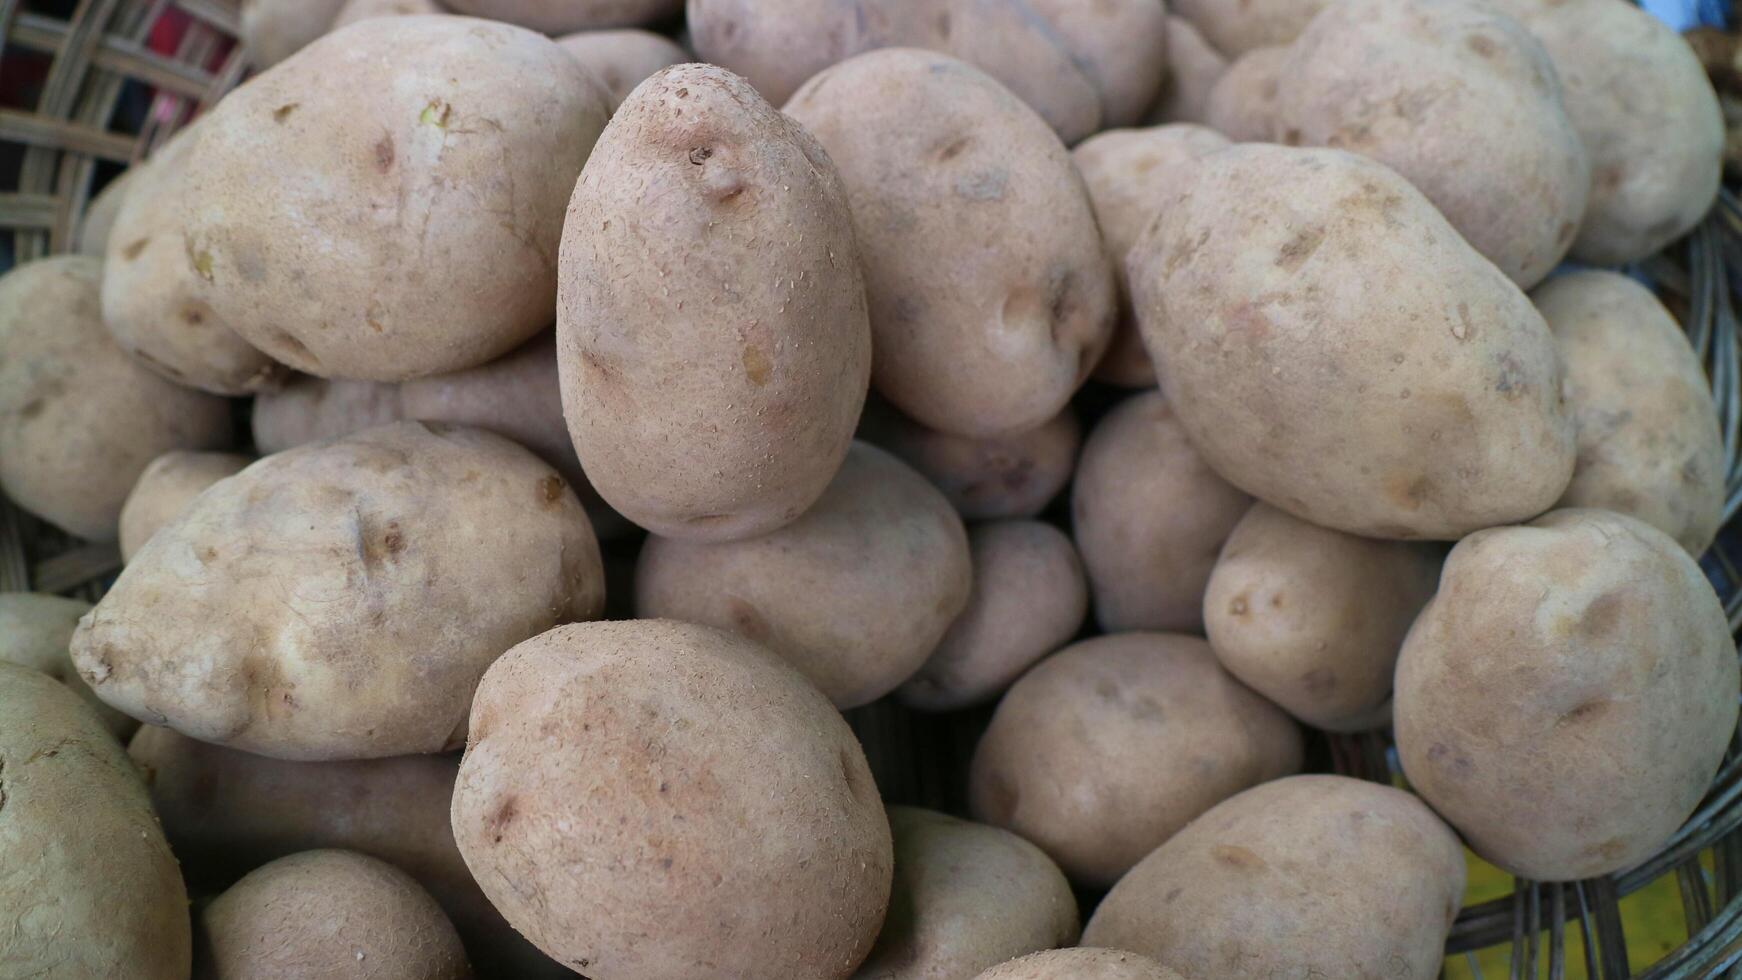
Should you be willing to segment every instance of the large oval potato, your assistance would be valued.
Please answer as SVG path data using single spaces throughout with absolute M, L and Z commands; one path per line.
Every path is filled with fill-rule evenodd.
M 22 508 L 79 537 L 95 541 L 115 541 L 121 508 L 136 479 L 153 459 L 173 449 L 224 449 L 233 438 L 229 405 L 224 399 L 178 386 L 147 369 L 119 348 L 102 325 L 99 309 L 100 262 L 94 258 L 63 256 L 28 262 L 0 277 L 0 489 Z
M 1109 888 L 1136 863 L 1210 807 L 1248 787 L 1299 771 L 1302 760 L 1302 735 L 1293 720 L 1225 672 L 1204 640 L 1182 634 L 1126 633 L 1084 640 L 1042 661 L 1019 680 L 1003 698 L 974 755 L 970 771 L 970 804 L 976 819 L 1014 831 L 1044 849 L 1073 880 L 1093 888 Z
M 1217 82 L 1230 66 L 1230 59 L 1211 46 L 1198 29 L 1189 21 L 1170 13 L 1167 18 L 1166 39 L 1167 73 L 1163 80 L 1162 91 L 1146 116 L 1146 121 L 1152 125 L 1172 123 L 1207 124 L 1209 99 Z
M 186 980 L 190 972 L 191 934 L 185 887 L 141 781 L 114 737 L 78 696 L 52 678 L 15 664 L 0 663 L 0 804 L 0 862 L 6 884 L 0 903 L 5 939 L 0 944 L 0 976 L 69 980 L 122 976 L 144 980 Z
M 1209 93 L 1205 111 L 1207 124 L 1234 142 L 1265 142 L 1271 140 L 1278 116 L 1280 73 L 1289 56 L 1288 45 L 1255 48 L 1236 59 L 1218 79 Z
M 644 545 L 634 577 L 638 618 L 673 618 L 738 632 L 772 649 L 844 709 L 866 704 L 896 688 L 921 667 L 969 599 L 972 568 L 968 541 L 962 522 L 939 492 L 899 460 L 874 447 L 855 442 L 837 476 L 817 504 L 792 524 L 763 536 L 735 542 L 699 542 L 653 536 Z
M 605 87 L 609 97 L 609 108 L 614 113 L 639 84 L 663 68 L 694 60 L 678 44 L 662 35 L 642 29 L 584 31 L 558 38 L 556 43 L 594 73 Z
M 1035 429 L 983 439 L 941 432 L 919 425 L 877 399 L 869 403 L 860 424 L 860 438 L 889 451 L 920 472 L 940 490 L 966 521 L 1033 517 L 1041 513 L 1070 480 L 1081 441 L 1081 428 L 1074 410 L 1067 406 L 1060 414 Z
M 36 593 L 0 592 L 0 661 L 26 667 L 59 681 L 77 693 L 97 714 L 105 727 L 119 739 L 125 740 L 138 726 L 138 721 L 104 703 L 79 676 L 70 658 L 70 641 L 79 619 L 92 607 L 82 600 Z
M 1475 530 L 1540 514 L 1564 493 L 1575 461 L 1573 423 L 1561 400 L 1561 372 L 1552 337 L 1531 303 L 1495 266 L 1478 255 L 1407 181 L 1376 162 L 1340 151 L 1247 144 L 1203 158 L 1188 188 L 1166 206 L 1131 258 L 1131 280 L 1138 317 L 1174 412 L 1199 453 L 1231 484 L 1312 523 L 1370 537 L 1454 539 Z
M 1459 911 L 1465 880 L 1464 854 L 1456 835 L 1418 799 L 1396 788 L 1338 776 L 1308 775 L 1277 780 L 1242 792 L 1210 810 L 1143 860 L 1106 896 L 1085 931 L 1083 944 L 1130 950 L 1150 956 L 1186 977 L 1368 977 L 1429 978 L 1439 975 L 1446 936 Z
M 559 960 L 599 980 L 629 980 L 697 976 L 767 980 L 846 978 L 873 945 L 892 886 L 892 845 L 889 827 L 863 753 L 843 719 L 798 673 L 749 640 L 700 626 L 665 620 L 564 626 L 524 642 L 493 665 L 480 686 L 452 810 L 456 839 L 482 887 L 518 930 Z
M 1527 525 L 1481 531 L 1460 541 L 1446 562 L 1439 591 L 1420 616 L 1404 644 L 1396 675 L 1396 734 L 1400 760 L 1412 787 L 1454 825 L 1478 854 L 1515 875 L 1550 881 L 1583 879 L 1630 867 L 1658 850 L 1703 799 L 1737 725 L 1739 676 L 1735 648 L 1722 606 L 1696 563 L 1666 535 L 1631 517 L 1599 510 L 1558 510 Z
M 682 10 L 682 0 L 443 0 L 453 11 L 512 23 L 548 34 L 558 34 L 594 28 L 627 27 L 650 23 Z
M 726 540 L 766 533 L 790 522 L 814 503 L 841 465 L 865 399 L 871 362 L 865 291 L 843 185 L 823 148 L 737 77 L 713 66 L 685 65 L 663 70 L 641 85 L 615 116 L 576 185 L 563 235 L 558 324 L 559 362 L 565 413 L 578 456 L 604 499 L 635 523 L 667 537 Z
M 1174 0 L 1169 6 L 1173 13 L 1193 24 L 1215 49 L 1232 58 L 1239 58 L 1254 50 L 1292 43 L 1324 8 L 1331 5 L 1331 0 Z
M 795 95 L 785 110 L 818 137 L 841 170 L 861 248 L 875 344 L 873 382 L 895 407 L 929 428 L 968 436 L 989 437 L 1034 429 L 1059 413 L 1105 351 L 1117 313 L 1113 275 L 1085 189 L 1064 147 L 1037 116 L 991 77 L 952 57 L 911 49 L 885 49 L 854 57 L 819 74 Z
M 1179 974 L 1147 957 L 1124 951 L 1089 947 L 1080 947 L 1035 953 L 999 965 L 980 974 L 975 980 L 1185 980 Z
M 196 275 L 197 294 L 235 333 L 276 360 L 310 374 L 369 380 L 396 380 L 476 365 L 508 351 L 550 324 L 554 311 L 562 207 L 608 115 L 602 86 L 552 41 L 519 28 L 446 15 L 367 19 L 318 39 L 274 71 L 254 77 L 215 106 L 190 152 L 182 184 L 186 258 Z
M 284 60 L 327 32 L 344 0 L 241 0 L 239 15 L 239 38 L 250 65 L 258 71 L 271 67 Z
M 152 461 L 141 475 L 124 503 L 119 520 L 119 545 L 123 561 L 129 561 L 158 530 L 171 523 L 196 496 L 218 481 L 238 473 L 255 460 L 242 454 L 177 450 L 165 454 Z
M 524 449 L 482 431 L 408 421 L 270 456 L 198 497 L 178 519 L 150 539 L 74 635 L 73 656 L 81 674 L 106 701 L 137 717 L 215 743 L 288 759 L 342 759 L 444 751 L 461 743 L 472 692 L 487 665 L 514 643 L 559 623 L 597 615 L 603 607 L 603 573 L 597 544 L 580 504 L 558 476 Z

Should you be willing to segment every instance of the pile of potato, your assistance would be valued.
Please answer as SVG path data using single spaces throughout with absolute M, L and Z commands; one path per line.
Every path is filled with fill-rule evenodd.
M 588 0 L 244 0 L 242 30 L 259 72 L 99 198 L 74 255 L 31 261 L 0 278 L 0 489 L 21 508 L 82 539 L 118 542 L 127 564 L 100 602 L 5 594 L 0 604 L 0 977 L 465 978 L 994 980 L 1435 977 L 1465 889 L 1465 847 L 1520 877 L 1565 881 L 1625 870 L 1658 851 L 1701 802 L 1737 725 L 1740 677 L 1727 616 L 1696 561 L 1724 521 L 1726 452 L 1703 368 L 1671 313 L 1620 268 L 1687 234 L 1717 195 L 1724 130 L 1712 88 L 1680 38 L 1617 0 L 1012 0 Z M 886 804 L 844 710 L 886 701 L 983 725 L 957 815 Z M 1304 771 L 1316 734 L 1391 727 L 1407 789 Z

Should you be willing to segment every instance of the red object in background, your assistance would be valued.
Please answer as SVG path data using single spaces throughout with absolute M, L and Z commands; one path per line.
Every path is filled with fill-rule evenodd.
M 173 7 L 165 10 L 152 27 L 146 45 L 152 52 L 173 56 L 193 19 L 189 15 L 177 8 Z

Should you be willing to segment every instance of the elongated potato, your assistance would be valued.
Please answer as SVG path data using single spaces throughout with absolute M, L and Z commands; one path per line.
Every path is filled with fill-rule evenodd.
M 1167 71 L 1160 94 L 1145 118 L 1149 124 L 1186 123 L 1207 124 L 1210 94 L 1231 63 L 1229 58 L 1209 44 L 1200 31 L 1188 20 L 1169 13 L 1166 32 Z
M 1033 517 L 1042 512 L 1071 479 L 1082 437 L 1076 414 L 1070 407 L 1037 428 L 1000 437 L 980 439 L 940 432 L 915 423 L 876 398 L 861 420 L 860 437 L 899 457 L 929 479 L 967 521 Z
M 137 721 L 103 702 L 79 676 L 69 656 L 70 640 L 79 619 L 92 607 L 82 600 L 36 593 L 0 592 L 0 661 L 26 667 L 55 679 L 76 692 L 97 714 L 106 729 L 123 741 L 139 726 Z
M 982 973 L 974 980 L 1185 980 L 1179 974 L 1147 957 L 1118 950 L 1080 947 L 1036 953 L 1006 962 Z
M 1269 142 L 1277 126 L 1280 73 L 1289 56 L 1286 44 L 1253 49 L 1232 62 L 1211 89 L 1205 109 L 1206 123 L 1234 142 Z
M 610 110 L 614 113 L 640 83 L 663 68 L 693 61 L 681 46 L 662 35 L 642 29 L 584 31 L 556 39 L 558 44 L 585 67 L 594 73 L 607 90 Z
M 344 0 L 242 0 L 240 7 L 240 39 L 250 64 L 257 70 L 264 70 L 284 60 L 327 32 Z
M 548 34 L 558 34 L 588 29 L 635 26 L 650 23 L 677 12 L 682 8 L 682 0 L 443 0 L 455 12 L 509 22 Z
M 239 472 L 254 461 L 252 457 L 230 453 L 178 451 L 167 453 L 153 461 L 140 476 L 124 505 L 119 520 L 119 543 L 123 561 L 130 561 L 149 538 L 176 518 L 195 497 L 218 481 Z
M 1232 58 L 1239 58 L 1254 50 L 1291 43 L 1303 32 L 1320 11 L 1331 4 L 1329 0 L 1176 0 L 1169 5 L 1173 13 L 1194 25 L 1212 47 Z

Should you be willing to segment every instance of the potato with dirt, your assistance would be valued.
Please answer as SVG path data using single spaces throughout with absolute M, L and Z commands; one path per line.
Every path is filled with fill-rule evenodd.
M 104 703 L 79 676 L 70 658 L 70 640 L 79 620 L 91 607 L 90 603 L 77 599 L 31 592 L 0 592 L 0 661 L 26 667 L 57 680 L 75 692 L 96 712 L 106 729 L 124 742 L 139 726 L 136 720 Z
M 210 486 L 241 471 L 254 461 L 253 457 L 234 453 L 177 451 L 158 457 L 143 472 L 124 503 L 119 520 L 119 545 L 123 561 L 129 561 L 158 530 L 174 521 L 192 500 Z

